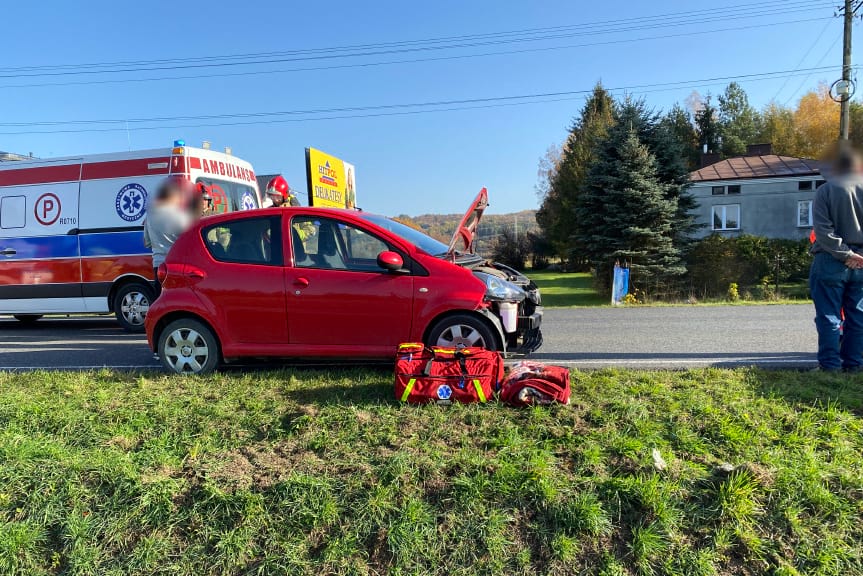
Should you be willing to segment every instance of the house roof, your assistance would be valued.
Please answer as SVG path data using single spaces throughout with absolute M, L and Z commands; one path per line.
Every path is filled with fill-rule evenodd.
M 705 181 L 779 177 L 790 177 L 820 174 L 819 162 L 811 159 L 774 155 L 750 156 L 743 156 L 731 158 L 712 164 L 690 173 L 690 180 L 694 182 Z

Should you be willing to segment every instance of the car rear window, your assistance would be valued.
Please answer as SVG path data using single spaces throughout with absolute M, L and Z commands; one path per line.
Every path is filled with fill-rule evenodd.
M 211 225 L 202 229 L 202 236 L 206 247 L 213 259 L 222 262 L 256 265 L 282 265 L 281 219 L 277 216 L 238 219 Z

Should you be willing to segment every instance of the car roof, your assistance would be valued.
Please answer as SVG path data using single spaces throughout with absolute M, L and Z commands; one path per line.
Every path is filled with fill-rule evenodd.
M 234 211 L 216 215 L 206 216 L 199 221 L 200 225 L 207 226 L 255 216 L 266 216 L 301 213 L 307 215 L 317 215 L 322 217 L 339 215 L 354 220 L 362 218 L 363 212 L 351 209 L 329 208 L 298 206 L 290 207 L 273 207 Z

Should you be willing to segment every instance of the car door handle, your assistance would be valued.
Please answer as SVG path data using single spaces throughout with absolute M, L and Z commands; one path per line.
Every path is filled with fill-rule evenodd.
M 304 277 L 299 277 L 295 279 L 294 283 L 297 285 L 304 287 L 308 287 L 310 283 L 308 279 Z
M 201 279 L 205 278 L 205 273 L 199 269 L 195 268 L 191 268 L 186 270 L 184 274 L 185 276 L 190 278 Z
M 6 248 L 1 251 L 0 250 L 0 254 L 8 256 L 16 255 L 18 251 L 12 248 Z

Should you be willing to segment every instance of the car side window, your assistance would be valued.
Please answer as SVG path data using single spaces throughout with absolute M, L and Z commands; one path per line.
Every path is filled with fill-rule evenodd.
M 358 227 L 334 219 L 303 216 L 292 217 L 291 228 L 294 266 L 304 268 L 332 269 L 367 272 L 382 272 L 377 263 L 377 257 L 381 252 L 392 249 L 383 240 Z
M 245 218 L 215 224 L 202 229 L 203 240 L 210 255 L 217 261 L 244 264 L 267 265 L 282 265 L 280 217 Z

